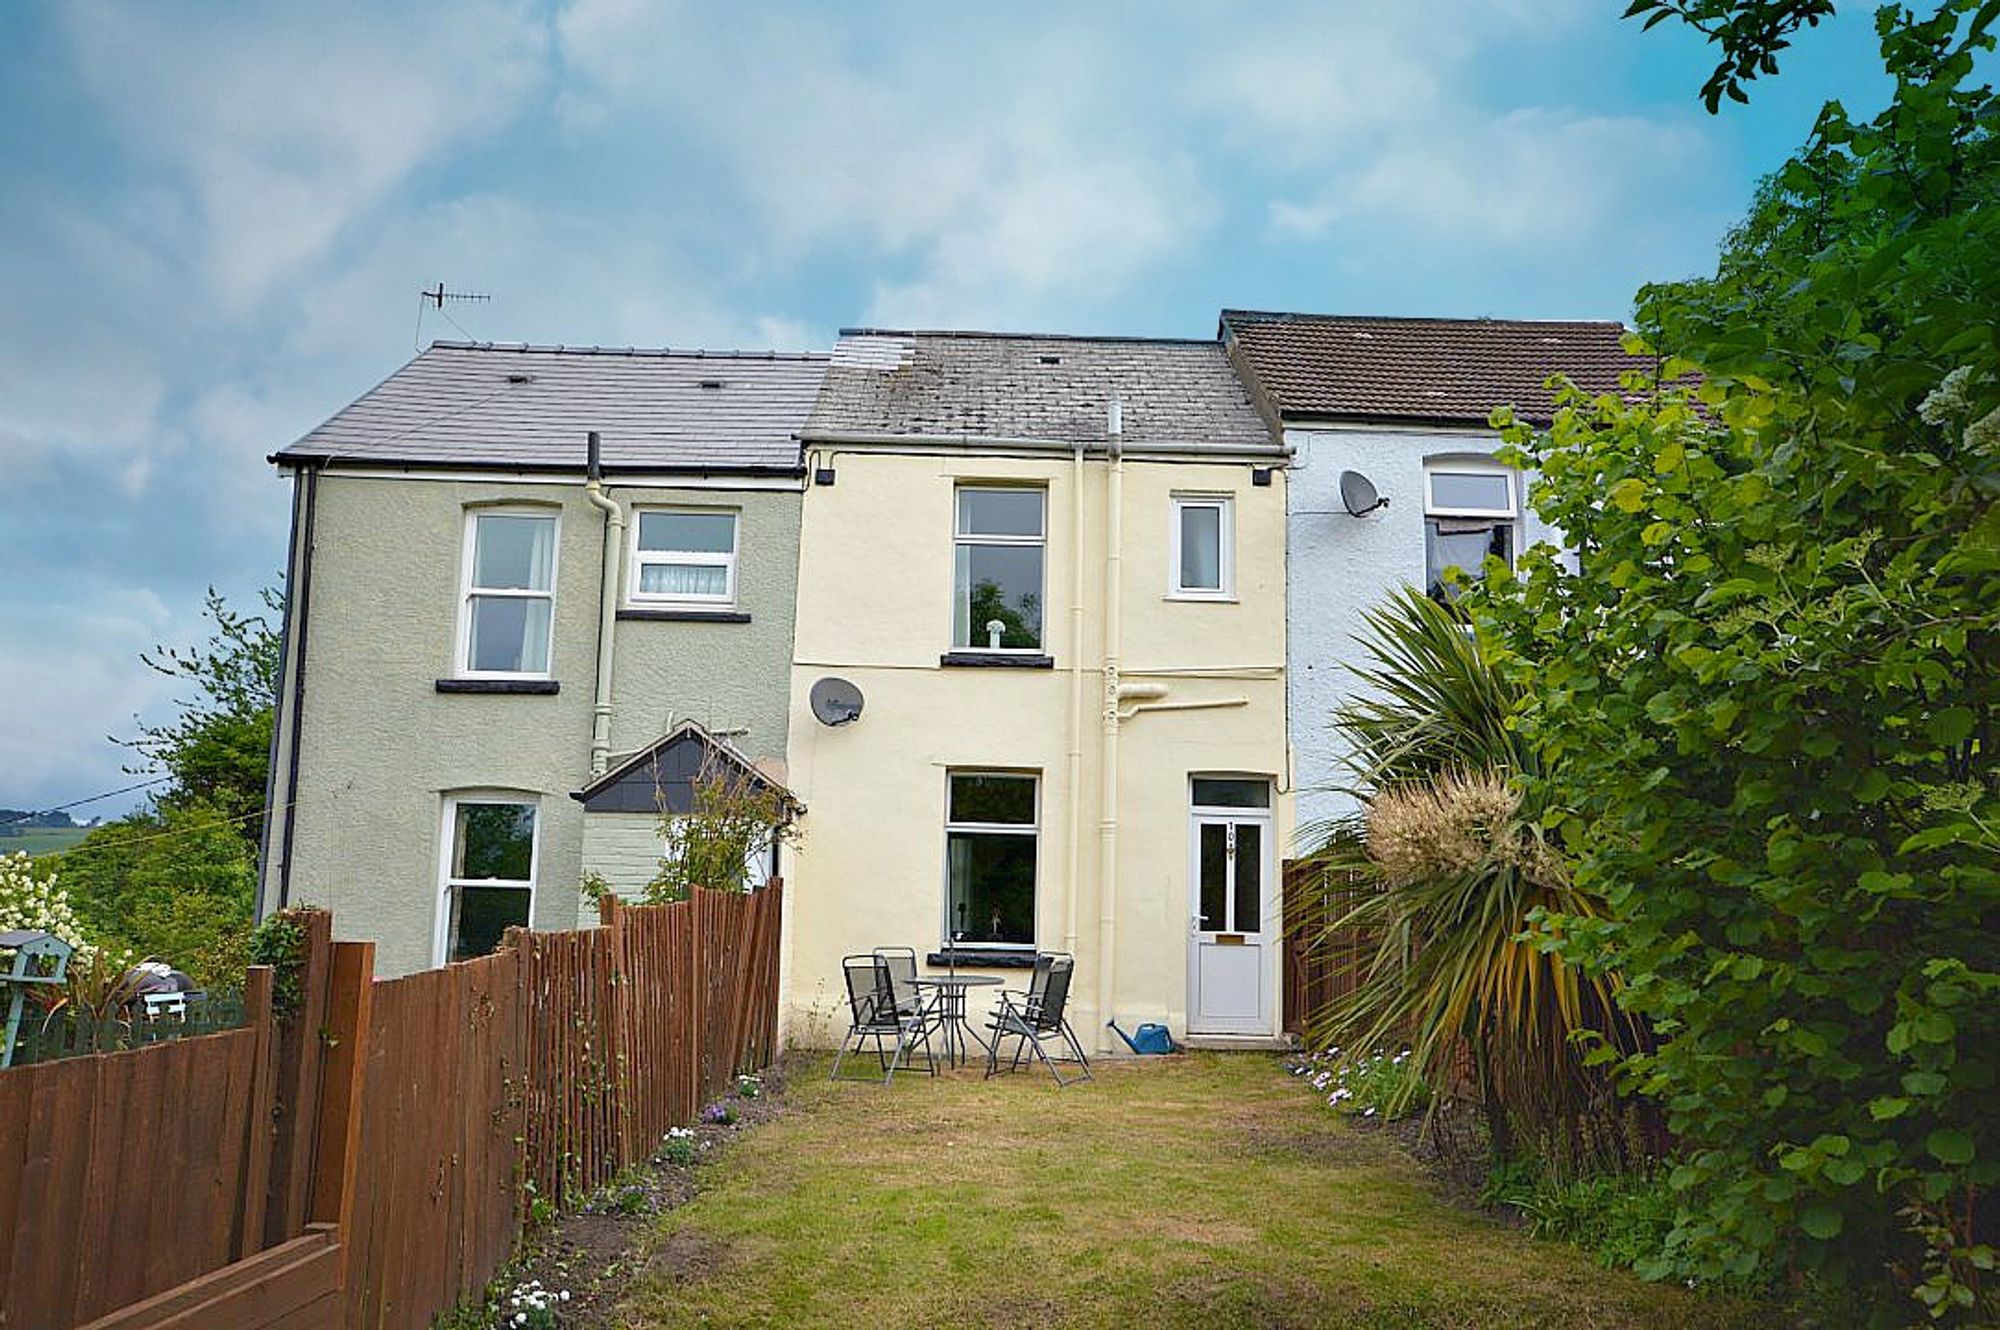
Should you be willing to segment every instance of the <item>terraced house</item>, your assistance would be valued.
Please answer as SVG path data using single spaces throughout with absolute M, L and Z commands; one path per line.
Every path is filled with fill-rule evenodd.
M 1554 407 L 1547 380 L 1561 373 L 1592 394 L 1618 391 L 1623 372 L 1651 366 L 1621 349 L 1625 329 L 1616 322 L 1387 318 L 1233 311 L 1221 314 L 1219 334 L 1260 412 L 1291 453 L 1287 521 L 1289 706 L 1299 825 L 1308 829 L 1352 806 L 1337 788 L 1349 779 L 1329 718 L 1356 686 L 1351 672 L 1361 614 L 1401 585 L 1414 585 L 1442 598 L 1449 567 L 1477 578 L 1489 554 L 1510 562 L 1538 540 L 1561 545 L 1560 534 L 1539 521 L 1527 506 L 1527 478 L 1494 458 L 1500 440 L 1488 421 L 1494 408 L 1511 404 L 1523 418 L 1546 424 Z
M 1290 830 L 1286 766 L 1284 577 L 1285 451 L 1256 412 L 1217 342 L 856 330 L 840 338 L 803 436 L 811 482 L 804 497 L 790 717 L 790 786 L 813 810 L 788 903 L 784 999 L 795 1024 L 838 1004 L 841 955 L 888 943 L 915 945 L 935 965 L 1005 976 L 1042 949 L 1076 956 L 1071 1021 L 1087 1040 L 1112 1016 L 1161 1020 L 1192 1035 L 1268 1041 L 1279 1033 L 1279 857 Z M 860 702 L 814 711 L 815 693 Z
M 660 811 L 686 799 L 690 774 L 708 761 L 736 762 L 771 784 L 783 782 L 802 472 L 798 438 L 826 367 L 825 356 L 592 350 L 438 343 L 272 460 L 294 478 L 288 614 L 260 910 L 310 902 L 334 909 L 342 935 L 377 940 L 379 973 L 398 974 L 489 950 L 507 926 L 574 927 L 580 916 L 579 878 L 592 870 L 627 892 L 641 888 L 658 865 Z

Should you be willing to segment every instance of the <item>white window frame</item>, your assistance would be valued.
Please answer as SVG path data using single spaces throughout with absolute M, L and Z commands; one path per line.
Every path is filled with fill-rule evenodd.
M 1439 458 L 1425 462 L 1424 487 L 1426 516 L 1461 518 L 1490 518 L 1498 520 L 1517 520 L 1519 515 L 1519 486 L 1517 473 L 1505 464 L 1486 458 Z M 1503 508 L 1454 507 L 1438 505 L 1434 497 L 1434 479 L 1440 475 L 1488 478 L 1498 477 L 1506 481 L 1509 503 Z
M 490 505 L 466 508 L 462 545 L 461 570 L 453 677 L 467 679 L 548 679 L 553 677 L 556 594 L 560 574 L 561 522 L 559 510 L 552 507 Z M 536 671 L 483 671 L 470 668 L 473 597 L 542 599 L 549 603 L 548 661 L 543 669 Z M 549 587 L 546 591 L 510 588 L 485 589 L 474 586 L 479 518 L 489 516 L 538 518 L 552 523 Z
M 1050 629 L 1047 592 L 1048 574 L 1048 491 L 1046 486 L 984 483 L 958 483 L 954 489 L 952 512 L 953 551 L 953 582 L 949 641 L 953 652 L 974 652 L 992 655 L 1047 655 Z M 1028 647 L 992 647 L 978 643 L 961 645 L 956 642 L 957 602 L 958 590 L 956 572 L 959 547 L 968 545 L 1032 547 L 1042 550 L 1040 586 L 1037 593 L 1042 610 L 1038 643 Z M 1036 536 L 980 535 L 960 532 L 963 496 L 969 493 L 1034 493 L 1039 498 L 1041 509 L 1041 534 Z M 967 636 L 977 638 L 983 634 L 982 625 L 969 625 Z
M 1235 599 L 1234 566 L 1234 496 L 1229 494 L 1203 493 L 1175 494 L 1170 499 L 1169 562 L 1169 599 L 1228 601 Z M 1187 508 L 1211 507 L 1219 509 L 1218 530 L 1218 586 L 1214 588 L 1188 587 L 1181 583 L 1183 564 L 1183 513 Z
M 1038 947 L 1041 901 L 1041 813 L 1043 785 L 1040 771 L 966 767 L 946 768 L 942 877 L 943 917 L 942 946 L 962 952 L 981 951 L 1032 954 Z M 1034 866 L 1033 935 L 1028 943 L 980 941 L 953 942 L 951 861 L 950 846 L 952 833 L 1016 835 L 1034 840 Z M 951 816 L 952 782 L 959 777 L 995 777 L 1030 781 L 1033 788 L 1033 821 L 1028 823 L 955 822 Z
M 705 608 L 733 608 L 737 603 L 738 565 L 741 543 L 741 509 L 690 505 L 653 505 L 635 509 L 631 527 L 629 562 L 628 602 L 636 606 Z M 733 547 L 727 552 L 642 550 L 639 543 L 642 516 L 654 513 L 730 517 Z M 725 568 L 725 592 L 720 595 L 645 592 L 641 589 L 643 568 L 649 563 L 719 566 Z
M 525 891 L 528 896 L 527 921 L 532 926 L 537 888 L 542 825 L 542 801 L 540 795 L 529 791 L 497 789 L 472 789 L 449 792 L 442 799 L 433 954 L 435 966 L 450 964 L 450 940 L 453 892 L 464 886 L 503 887 Z M 457 809 L 465 804 L 527 806 L 535 810 L 531 843 L 529 876 L 524 885 L 512 879 L 459 879 L 451 876 Z

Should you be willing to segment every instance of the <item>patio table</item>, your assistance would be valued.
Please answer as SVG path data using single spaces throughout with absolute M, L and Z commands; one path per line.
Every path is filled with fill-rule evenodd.
M 919 988 L 935 990 L 934 1002 L 943 1039 L 943 1056 L 952 1066 L 964 1065 L 967 1037 L 986 1049 L 988 1045 L 966 1021 L 966 993 L 969 988 L 1000 985 L 1004 980 L 996 976 L 955 974 L 923 976 L 914 981 Z

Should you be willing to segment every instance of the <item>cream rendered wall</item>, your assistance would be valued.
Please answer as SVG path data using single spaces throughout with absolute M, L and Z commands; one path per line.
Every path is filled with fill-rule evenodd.
M 599 873 L 622 898 L 639 900 L 659 871 L 661 847 L 658 819 L 641 813 L 585 813 L 583 831 L 583 862 L 594 872 Z M 579 920 L 584 923 L 596 923 L 597 909 L 579 896 Z
M 943 941 L 945 775 L 950 768 L 1024 769 L 1040 773 L 1037 946 L 1077 955 L 1072 1023 L 1088 1046 L 1101 1045 L 1106 1015 L 1186 1026 L 1189 915 L 1189 774 L 1199 772 L 1262 774 L 1274 779 L 1276 832 L 1289 836 L 1285 738 L 1284 471 L 1267 487 L 1252 486 L 1250 464 L 1127 460 L 1124 470 L 1122 674 L 1126 682 L 1165 685 L 1167 702 L 1243 699 L 1244 706 L 1137 715 L 1121 728 L 1114 1013 L 1098 1003 L 1106 462 L 1094 453 L 1085 468 L 1084 631 L 1079 643 L 1072 631 L 1072 462 L 1067 458 L 841 452 L 834 486 L 809 488 L 804 505 L 790 733 L 790 784 L 810 809 L 789 882 L 783 1007 L 793 1038 L 840 1030 L 841 956 L 891 943 L 932 951 Z M 960 483 L 1027 483 L 1047 486 L 1044 640 L 1055 669 L 940 667 L 939 656 L 951 647 L 954 493 Z M 1177 492 L 1233 495 L 1237 594 L 1230 604 L 1168 600 L 1170 496 Z M 861 719 L 834 730 L 813 720 L 806 697 L 814 680 L 831 673 L 855 682 L 867 698 Z M 1072 791 L 1069 772 L 1071 664 L 1082 664 L 1081 779 Z M 1068 831 L 1075 801 L 1077 879 L 1069 880 Z M 1021 970 L 992 970 L 1018 987 Z
M 290 902 L 331 908 L 338 937 L 376 940 L 378 975 L 395 975 L 432 966 L 439 908 L 443 795 L 466 790 L 520 791 L 538 801 L 540 839 L 532 923 L 545 929 L 577 926 L 584 857 L 582 806 L 569 796 L 588 780 L 604 518 L 584 500 L 581 484 L 341 474 L 336 469 L 319 482 Z M 732 507 L 740 510 L 738 608 L 752 615 L 749 624 L 634 621 L 617 623 L 613 756 L 641 748 L 686 716 L 727 733 L 752 757 L 783 757 L 800 498 L 796 490 L 612 486 L 609 493 L 628 508 L 649 503 Z M 452 676 L 467 507 L 495 503 L 542 507 L 560 516 L 552 658 L 556 696 L 440 694 L 434 681 Z M 276 909 L 283 811 L 272 827 L 261 897 L 263 910 Z M 291 725 L 288 688 L 274 758 L 282 792 Z

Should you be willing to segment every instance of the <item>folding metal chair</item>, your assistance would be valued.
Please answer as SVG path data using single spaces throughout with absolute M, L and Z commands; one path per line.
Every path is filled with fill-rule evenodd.
M 1017 1041 L 1007 1070 L 1016 1069 L 1030 1052 L 1046 1066 L 1059 1087 L 1093 1078 L 1088 1059 L 1064 1015 L 1074 969 L 1074 958 L 1066 954 L 1037 954 L 1028 991 L 1001 991 L 989 1028 L 993 1035 L 988 1054 L 987 1077 L 998 1073 L 1002 1039 L 1012 1038 Z M 1066 1080 L 1043 1044 L 1052 1040 L 1058 1042 L 1058 1052 L 1067 1051 L 1082 1071 Z
M 930 1047 L 928 1018 L 921 1006 L 907 1015 L 899 1009 L 888 963 L 876 955 L 849 955 L 842 962 L 851 1020 L 850 1028 L 836 1056 L 830 1079 L 840 1079 L 841 1065 L 850 1052 L 858 1052 L 870 1039 L 874 1042 L 885 1085 L 914 1049 L 921 1048 L 930 1074 L 936 1076 L 936 1063 Z M 893 1056 L 888 1049 L 893 1041 Z

